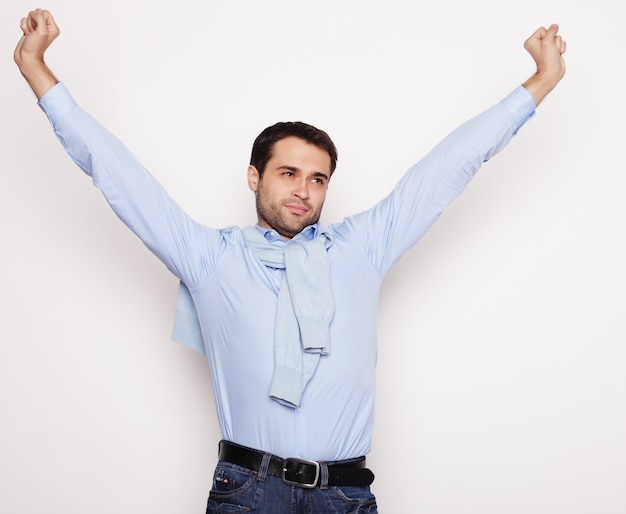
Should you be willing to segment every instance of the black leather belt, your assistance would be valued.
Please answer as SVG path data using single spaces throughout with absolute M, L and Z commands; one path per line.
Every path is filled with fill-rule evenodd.
M 356 459 L 328 464 L 297 458 L 288 458 L 284 459 L 271 454 L 267 474 L 279 477 L 287 484 L 305 488 L 315 488 L 322 483 L 322 470 L 324 466 L 328 471 L 328 486 L 368 486 L 374 481 L 374 475 L 371 470 L 367 469 L 365 457 Z M 232 443 L 223 439 L 219 444 L 219 460 L 241 466 L 254 471 L 259 471 L 264 457 L 264 452 Z

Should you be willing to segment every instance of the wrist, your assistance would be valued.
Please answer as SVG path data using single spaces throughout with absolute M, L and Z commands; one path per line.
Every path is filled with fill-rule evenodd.
M 42 53 L 36 52 L 28 51 L 19 44 L 14 53 L 14 60 L 22 73 L 27 73 L 31 71 L 35 71 L 46 67 Z
M 50 89 L 59 82 L 42 59 L 34 57 L 27 57 L 25 58 L 15 59 L 21 73 L 30 85 L 38 100 Z
M 545 97 L 556 86 L 563 76 L 563 74 L 558 71 L 552 71 L 538 70 L 535 74 L 522 84 L 532 96 L 535 102 L 537 107 Z

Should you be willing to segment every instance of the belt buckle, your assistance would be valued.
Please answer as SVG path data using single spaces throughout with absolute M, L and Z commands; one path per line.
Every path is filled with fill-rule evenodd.
M 283 482 L 289 485 L 311 489 L 316 487 L 318 483 L 320 474 L 320 466 L 319 462 L 298 458 L 288 458 L 283 460 L 282 478 Z M 315 476 L 313 482 L 304 483 L 297 480 L 297 477 L 302 474 L 297 472 L 300 465 L 311 466 L 315 469 Z

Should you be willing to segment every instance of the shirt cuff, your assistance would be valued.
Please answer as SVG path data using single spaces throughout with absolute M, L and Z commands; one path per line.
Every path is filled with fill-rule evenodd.
M 48 117 L 52 125 L 55 126 L 56 122 L 64 115 L 77 106 L 77 104 L 66 88 L 63 83 L 59 82 L 53 87 L 42 97 L 38 103 L 39 106 Z
M 529 120 L 534 116 L 536 107 L 533 99 L 529 92 L 524 87 L 520 85 L 511 93 L 500 102 L 509 112 L 515 121 L 517 127 L 515 133 Z

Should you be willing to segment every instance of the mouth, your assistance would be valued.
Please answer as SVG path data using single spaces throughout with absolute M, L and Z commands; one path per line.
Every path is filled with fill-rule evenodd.
M 309 208 L 305 206 L 298 204 L 285 204 L 284 207 L 290 212 L 296 215 L 302 215 L 306 214 L 309 210 Z

